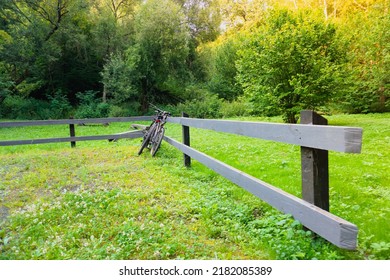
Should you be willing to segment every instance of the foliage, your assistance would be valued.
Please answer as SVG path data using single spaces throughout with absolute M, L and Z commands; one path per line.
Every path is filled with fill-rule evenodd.
M 358 14 L 355 19 L 343 24 L 342 28 L 353 29 L 350 40 L 354 48 L 350 53 L 350 70 L 351 78 L 349 82 L 351 89 L 338 100 L 343 104 L 346 111 L 353 113 L 359 113 L 382 112 L 390 110 L 390 79 L 388 74 L 390 70 L 390 36 L 388 31 L 390 27 L 390 14 L 385 14 L 381 11 L 372 11 L 370 15 L 369 19 L 364 20 L 365 15 Z
M 213 48 L 209 48 L 203 51 L 212 52 L 211 61 L 208 74 L 209 80 L 208 85 L 211 91 L 218 94 L 220 98 L 231 101 L 235 99 L 242 94 L 242 89 L 240 85 L 236 82 L 236 77 L 237 73 L 236 62 L 238 58 L 237 53 L 239 46 L 240 42 L 235 42 L 232 38 L 228 38 Z
M 114 105 L 110 105 L 109 116 L 112 117 L 123 117 L 134 116 L 138 116 L 140 111 L 138 102 L 130 102 L 128 103 L 124 103 L 120 105 L 122 106 Z
M 48 97 L 50 105 L 49 107 L 51 112 L 52 112 L 50 118 L 51 119 L 68 118 L 69 116 L 69 112 L 70 112 L 72 108 L 68 100 L 65 95 L 63 95 L 61 91 L 57 91 L 53 96 Z
M 246 102 L 242 100 L 235 100 L 237 101 L 233 101 L 229 102 L 225 101 L 221 104 L 220 111 L 220 113 L 223 118 L 246 116 L 250 115 L 248 108 L 250 108 Z
M 12 93 L 11 89 L 10 89 L 13 85 L 12 81 L 11 81 L 0 72 L 0 105 L 8 95 Z
M 47 95 L 51 95 L 60 90 L 65 93 L 88 89 L 97 83 L 99 77 L 97 64 L 88 62 L 96 59 L 92 50 L 93 44 L 89 44 L 90 29 L 86 22 L 87 7 L 78 0 L 64 1 L 51 0 L 47 1 L 3 1 L 1 12 L 4 16 L 1 27 L 14 39 L 7 42 L 0 53 L 0 57 L 7 65 L 7 69 L 15 85 L 13 94 L 45 100 Z M 74 94 L 69 98 L 74 101 Z
M 112 55 L 108 61 L 104 66 L 102 73 L 102 81 L 104 85 L 104 91 L 106 95 L 104 98 L 114 104 L 119 105 L 129 101 L 138 102 L 138 92 L 136 87 L 132 84 L 134 77 L 138 74 L 134 71 L 139 61 L 139 57 L 135 55 L 131 55 L 125 56 L 129 59 L 125 60 L 124 56 L 120 54 L 115 54 L 117 55 Z
M 10 95 L 20 101 L 41 103 L 45 108 L 37 115 L 57 117 L 50 108 L 51 98 L 59 93 L 74 109 L 78 104 L 77 92 L 94 91 L 106 102 L 114 106 L 113 114 L 133 114 L 133 108 L 147 113 L 149 101 L 172 106 L 194 100 L 188 93 L 194 86 L 207 89 L 218 97 L 232 102 L 245 96 L 245 110 L 251 114 L 273 116 L 285 113 L 285 119 L 294 122 L 299 109 L 326 107 L 336 111 L 354 113 L 385 112 L 390 110 L 389 97 L 389 12 L 387 0 L 350 0 L 346 1 L 288 0 L 279 1 L 273 0 L 232 1 L 222 0 L 165 0 L 161 1 L 121 0 L 84 1 L 80 0 L 55 0 L 35 1 L 0 1 L 0 102 Z M 131 110 L 117 108 L 124 108 L 132 103 Z
M 158 98 L 163 92 L 173 95 L 178 94 L 178 86 L 177 79 L 180 81 L 185 75 L 186 68 L 184 63 L 189 55 L 188 43 L 189 35 L 188 30 L 185 24 L 184 16 L 179 6 L 169 0 L 157 1 L 152 0 L 145 3 L 137 15 L 135 29 L 136 27 L 135 43 L 127 52 L 129 61 L 137 61 L 133 65 L 129 65 L 130 69 L 137 75 L 131 77 L 140 94 L 140 102 L 143 110 L 148 109 L 148 101 Z
M 222 104 L 222 100 L 218 98 L 218 96 L 214 94 L 210 93 L 206 90 L 201 90 L 192 88 L 188 88 L 188 93 L 192 98 L 192 99 L 178 105 L 177 107 L 179 112 L 184 112 L 192 117 L 201 118 L 217 118 L 221 117 L 220 110 Z
M 71 107 L 68 101 L 64 96 L 59 93 L 49 98 L 49 101 L 39 100 L 31 98 L 25 98 L 17 96 L 11 95 L 6 96 L 0 107 L 0 116 L 12 119 L 20 119 L 24 120 L 29 119 L 37 119 L 42 120 L 49 119 L 68 118 L 70 113 Z
M 87 91 L 81 93 L 81 92 L 77 94 L 77 98 L 79 99 L 80 104 L 78 107 L 74 117 L 77 118 L 97 118 L 108 117 L 110 106 L 108 103 L 103 103 L 100 99 L 96 97 L 97 93 L 98 92 L 91 91 Z
M 263 17 L 265 12 L 268 8 L 269 5 L 271 7 L 278 4 L 279 1 L 268 1 L 260 0 L 244 1 L 240 1 L 220 0 L 222 13 L 224 16 L 224 21 L 227 26 L 226 28 L 230 29 L 234 32 L 242 28 L 246 28 L 254 23 L 261 21 Z
M 181 6 L 185 15 L 186 21 L 190 30 L 191 37 L 194 42 L 195 47 L 202 43 L 208 42 L 216 39 L 220 32 L 219 27 L 221 23 L 220 5 L 219 5 L 218 1 L 210 0 L 173 0 Z
M 339 88 L 341 77 L 341 62 L 342 53 L 337 43 L 335 26 L 317 19 L 307 12 L 296 15 L 286 11 L 271 12 L 267 20 L 267 24 L 260 27 L 257 31 L 250 35 L 249 43 L 239 51 L 240 57 L 237 63 L 239 72 L 237 77 L 249 99 L 257 106 L 259 112 L 267 113 L 277 108 L 287 122 L 293 123 L 297 122 L 297 116 L 302 109 L 314 109 L 326 103 Z

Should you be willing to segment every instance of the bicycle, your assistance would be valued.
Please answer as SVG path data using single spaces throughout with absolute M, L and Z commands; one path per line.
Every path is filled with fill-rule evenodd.
M 156 115 L 153 120 L 151 124 L 148 129 L 143 130 L 144 134 L 143 139 L 140 150 L 138 151 L 138 155 L 141 155 L 143 151 L 146 147 L 150 148 L 151 154 L 153 158 L 160 147 L 164 134 L 165 130 L 164 125 L 166 123 L 166 119 L 171 115 L 169 112 L 161 110 L 155 106 L 151 105 L 155 108 Z

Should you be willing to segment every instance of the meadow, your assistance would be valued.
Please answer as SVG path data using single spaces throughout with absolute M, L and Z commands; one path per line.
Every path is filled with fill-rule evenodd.
M 355 224 L 359 227 L 357 251 L 347 251 L 338 248 L 303 228 L 299 222 L 267 205 L 259 199 L 195 161 L 190 168 L 183 167 L 181 153 L 165 142 L 154 159 L 146 152 L 137 157 L 140 140 L 78 142 L 73 150 L 68 143 L 5 147 L 0 147 L 0 259 L 211 259 L 318 259 L 322 260 L 345 259 L 390 259 L 390 114 L 370 114 L 366 115 L 340 115 L 326 116 L 330 125 L 363 127 L 363 146 L 361 154 L 329 153 L 330 180 L 330 212 Z M 300 197 L 300 148 L 295 146 L 205 130 L 191 129 L 191 146 L 256 177 Z M 70 129 L 65 125 L 55 126 L 0 129 L 0 140 L 57 137 L 67 137 Z M 129 130 L 130 123 L 113 123 L 108 126 L 77 126 L 77 136 L 115 133 Z M 181 140 L 181 126 L 167 123 L 166 135 Z M 282 122 L 281 118 L 244 118 L 251 121 Z

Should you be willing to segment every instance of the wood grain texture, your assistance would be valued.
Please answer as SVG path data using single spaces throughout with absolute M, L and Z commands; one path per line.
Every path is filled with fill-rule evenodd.
M 121 122 L 144 121 L 150 121 L 154 118 L 150 116 L 140 116 L 138 117 L 129 117 L 107 118 L 84 119 L 74 119 L 52 120 L 29 121 L 2 122 L 0 122 L 0 128 L 11 127 L 35 126 L 57 125 L 68 124 L 84 124 L 89 123 L 87 124 L 98 123 L 104 124 L 106 123 Z
M 329 126 L 297 124 L 286 124 L 259 122 L 249 122 L 205 119 L 181 118 L 168 118 L 168 122 L 175 123 L 191 127 L 212 130 L 257 138 L 307 147 L 328 150 L 350 153 L 360 153 L 362 144 L 362 129 L 355 127 Z
M 192 158 L 198 161 L 234 183 L 250 192 L 277 209 L 284 213 L 291 214 L 294 218 L 298 220 L 306 227 L 340 248 L 351 250 L 356 249 L 358 228 L 355 225 L 336 216 L 322 209 L 273 186 L 241 171 L 177 141 L 165 136 L 164 140 Z
M 328 151 L 319 149 L 305 147 L 301 147 L 301 166 L 302 188 L 302 199 L 319 207 L 329 212 L 329 162 Z M 324 125 L 328 124 L 327 120 L 315 112 L 310 110 L 302 110 L 300 116 L 301 124 Z

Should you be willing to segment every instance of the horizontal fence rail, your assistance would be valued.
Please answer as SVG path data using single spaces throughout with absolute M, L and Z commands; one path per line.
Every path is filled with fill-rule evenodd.
M 316 206 L 294 196 L 269 184 L 247 174 L 239 170 L 209 156 L 181 143 L 178 142 L 171 138 L 165 136 L 164 140 L 192 158 L 193 158 L 239 186 L 245 189 L 282 212 L 290 214 L 303 225 L 314 232 L 318 234 L 330 242 L 341 248 L 348 249 L 355 249 L 356 243 L 358 229 L 355 225 L 336 216 Z
M 130 139 L 139 138 L 143 136 L 143 133 L 140 131 L 132 131 L 132 132 L 116 134 L 105 135 L 85 136 L 74 137 L 54 138 L 37 139 L 25 140 L 18 140 L 4 141 L 0 141 L 0 146 L 15 146 L 20 145 L 41 144 L 54 143 L 71 142 L 88 141 L 101 140 L 105 140 Z
M 0 128 L 11 127 L 36 126 L 58 125 L 69 124 L 81 124 L 79 125 L 86 124 L 99 124 L 119 122 L 145 121 L 153 120 L 151 116 L 138 116 L 136 117 L 129 117 L 107 118 L 103 118 L 81 119 L 74 119 L 52 120 L 25 121 L 5 122 L 0 122 Z
M 84 119 L 74 119 L 52 120 L 28 121 L 0 122 L 0 128 L 10 128 L 15 127 L 36 126 L 64 125 L 69 125 L 70 129 L 70 137 L 47 138 L 39 139 L 17 140 L 0 141 L 0 146 L 10 146 L 23 145 L 40 144 L 57 143 L 70 142 L 72 147 L 74 147 L 78 141 L 112 140 L 122 139 L 129 138 L 127 139 L 139 138 L 143 136 L 142 132 L 138 131 L 133 131 L 115 134 L 87 136 L 75 136 L 75 129 L 74 125 L 95 124 L 103 124 L 119 122 L 148 121 L 152 120 L 152 116 L 139 116 L 137 117 L 104 118 Z
M 183 144 L 165 136 L 167 142 L 183 152 L 185 166 L 189 166 L 192 157 L 206 166 L 255 195 L 277 209 L 292 216 L 301 222 L 303 226 L 311 230 L 340 248 L 351 250 L 356 249 L 358 230 L 357 226 L 329 212 L 329 181 L 328 150 L 349 153 L 361 153 L 363 129 L 355 127 L 328 126 L 325 118 L 310 110 L 301 111 L 301 124 L 287 124 L 222 120 L 200 119 L 188 118 L 186 114 L 181 117 L 168 117 L 168 122 L 182 125 L 183 137 Z M 205 129 L 257 138 L 290 144 L 299 145 L 301 150 L 302 200 L 282 190 L 234 168 L 190 147 L 190 127 Z
M 291 124 L 285 124 L 258 122 L 232 121 L 224 120 L 195 119 L 191 118 L 176 117 L 174 118 L 170 117 L 167 121 L 187 126 L 197 128 L 213 130 L 219 132 L 224 132 L 280 142 L 319 149 L 336 151 L 350 153 L 360 153 L 362 145 L 362 128 L 315 125 Z

